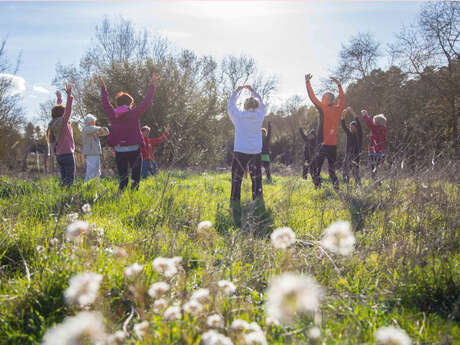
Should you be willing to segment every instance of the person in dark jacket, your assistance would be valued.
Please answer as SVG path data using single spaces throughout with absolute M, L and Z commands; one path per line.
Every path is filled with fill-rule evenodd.
M 271 123 L 269 120 L 267 128 L 268 129 L 262 128 L 262 148 L 261 157 L 262 165 L 265 170 L 266 175 L 268 181 L 271 181 L 270 162 L 270 150 L 271 128 Z
M 351 169 L 354 178 L 357 185 L 360 185 L 359 165 L 360 161 L 360 154 L 362 147 L 362 140 L 363 136 L 362 129 L 359 119 L 359 116 L 355 113 L 351 107 L 347 107 L 342 113 L 341 118 L 341 124 L 342 128 L 346 134 L 346 149 L 345 158 L 343 164 L 343 175 L 345 183 L 349 183 L 349 174 Z M 347 127 L 345 119 L 347 113 L 350 113 L 354 118 Z
M 306 135 L 300 126 L 299 131 L 301 136 L 304 142 L 304 161 L 303 165 L 302 174 L 303 179 L 308 179 L 308 172 L 314 179 L 314 165 L 313 167 L 314 159 L 314 152 L 316 145 L 316 130 L 314 129 L 310 130 Z

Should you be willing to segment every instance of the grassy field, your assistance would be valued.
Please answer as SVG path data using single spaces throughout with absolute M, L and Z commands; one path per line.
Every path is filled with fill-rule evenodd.
M 68 190 L 61 190 L 56 179 L 28 181 L 6 178 L 0 179 L 0 344 L 40 344 L 47 329 L 82 311 L 97 311 L 103 315 L 106 333 L 127 330 L 123 344 L 198 344 L 208 328 L 207 316 L 218 313 L 224 321 L 218 332 L 230 337 L 234 344 L 246 344 L 244 334 L 230 329 L 232 320 L 239 319 L 259 323 L 268 344 L 375 344 L 375 330 L 383 326 L 395 326 L 405 330 L 415 344 L 460 344 L 460 195 L 458 185 L 413 179 L 386 182 L 377 189 L 367 183 L 358 190 L 343 187 L 337 195 L 327 182 L 322 190 L 315 190 L 311 182 L 291 177 L 275 177 L 272 183 L 264 185 L 265 212 L 255 209 L 250 199 L 250 180 L 244 180 L 242 196 L 244 209 L 242 229 L 233 229 L 229 210 L 230 174 L 191 175 L 181 172 L 172 172 L 143 181 L 138 192 L 118 194 L 116 181 L 108 179 L 85 184 L 78 182 Z M 272 278 L 286 272 L 309 274 L 324 289 L 319 310 L 313 315 L 300 313 L 290 325 L 277 326 L 267 322 L 265 310 L 266 290 Z M 197 288 L 209 288 L 211 297 L 198 317 L 182 311 L 178 320 L 169 321 L 154 309 L 154 300 L 147 292 L 152 283 L 167 280 L 172 288 L 166 295 L 167 304 L 183 307 Z M 64 295 L 71 277 L 84 272 L 92 272 L 103 275 L 95 302 L 83 307 L 67 304 Z M 320 244 L 324 229 L 337 220 L 350 221 L 357 245 L 351 255 L 341 256 L 327 251 Z M 182 269 L 173 278 L 166 278 L 154 269 L 151 261 L 158 257 L 182 257 Z M 291 227 L 298 241 L 287 250 L 274 249 L 270 241 L 270 233 L 278 227 Z M 71 221 L 71 214 L 91 224 L 89 232 L 77 243 L 65 240 L 65 230 Z M 221 279 L 231 280 L 237 288 L 232 296 L 222 295 L 216 284 Z M 128 278 L 124 273 L 125 268 L 136 262 L 145 266 L 136 278 Z M 197 223 L 208 220 L 214 225 L 204 233 L 197 232 Z M 142 337 L 132 328 L 143 321 L 149 322 Z M 322 331 L 319 339 L 312 338 L 309 333 L 314 324 Z M 83 344 L 90 343 L 91 334 L 87 333 L 80 339 Z M 82 205 L 91 204 L 91 212 L 83 213 Z

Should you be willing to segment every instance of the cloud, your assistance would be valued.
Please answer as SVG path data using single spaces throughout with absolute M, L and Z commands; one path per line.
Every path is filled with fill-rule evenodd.
M 37 85 L 33 85 L 33 90 L 38 93 L 47 94 L 49 94 L 49 90 L 48 90 L 45 88 Z
M 0 73 L 0 79 L 4 79 L 9 80 L 11 84 L 9 89 L 8 91 L 8 95 L 12 96 L 24 93 L 26 89 L 26 81 L 21 77 L 15 75 L 9 74 Z

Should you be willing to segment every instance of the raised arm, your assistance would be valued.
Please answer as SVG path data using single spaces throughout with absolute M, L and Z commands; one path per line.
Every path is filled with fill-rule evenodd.
M 228 113 L 232 121 L 241 115 L 241 111 L 238 108 L 236 104 L 241 87 L 240 87 L 234 91 L 229 99 L 227 109 L 228 107 Z
M 97 135 L 98 133 L 102 128 L 103 127 L 95 126 L 87 126 L 83 129 L 87 135 Z
M 67 100 L 66 101 L 66 107 L 63 120 L 65 124 L 66 123 L 70 120 L 70 118 L 72 110 L 72 104 L 73 100 L 72 91 L 72 86 L 69 84 L 67 84 L 66 87 Z
M 162 136 L 155 138 L 148 138 L 149 143 L 155 144 L 159 144 L 163 142 L 164 142 L 169 134 L 169 126 L 168 124 L 165 130 L 162 135 Z
M 62 104 L 62 96 L 61 91 L 58 90 L 56 91 L 57 103 L 55 104 L 60 105 Z
M 373 121 L 372 118 L 370 118 L 367 111 L 366 110 L 362 110 L 361 112 L 363 120 L 364 120 L 367 126 L 371 129 L 375 128 L 374 127 Z
M 309 97 L 313 104 L 317 106 L 317 107 L 321 107 L 321 103 L 317 98 L 312 88 L 310 80 L 312 77 L 312 75 L 311 74 L 307 74 L 305 77 L 306 86 L 308 94 Z
M 337 107 L 341 110 L 343 110 L 345 105 L 345 99 L 343 89 L 341 83 L 335 78 L 331 77 L 330 79 L 337 84 L 337 86 L 339 90 L 339 97 Z
M 114 109 L 111 103 L 110 104 L 109 95 L 106 86 L 102 78 L 100 76 L 99 79 L 101 86 L 101 101 L 103 109 L 106 114 L 109 118 L 111 120 L 115 119 L 115 114 Z
M 132 110 L 136 117 L 140 117 L 147 110 L 150 105 L 152 101 L 155 90 L 155 85 L 158 78 L 155 74 L 152 74 L 151 78 L 149 82 L 149 87 L 146 95 L 144 99 L 138 106 L 133 109 Z
M 259 108 L 257 110 L 258 113 L 263 113 L 261 114 L 265 115 L 265 106 L 261 97 L 258 93 L 251 88 L 252 93 L 253 97 L 257 99 L 259 103 Z

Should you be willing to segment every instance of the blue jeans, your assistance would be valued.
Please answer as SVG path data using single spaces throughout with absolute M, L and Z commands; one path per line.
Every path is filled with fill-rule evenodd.
M 61 186 L 66 186 L 70 185 L 74 182 L 75 176 L 75 162 L 73 153 L 68 153 L 70 154 L 64 154 L 56 155 L 56 160 L 58 164 L 60 170 L 61 178 Z
M 142 170 L 141 174 L 142 178 L 146 178 L 150 175 L 156 175 L 158 170 L 158 166 L 156 162 L 154 161 L 144 161 L 143 159 L 142 164 Z

